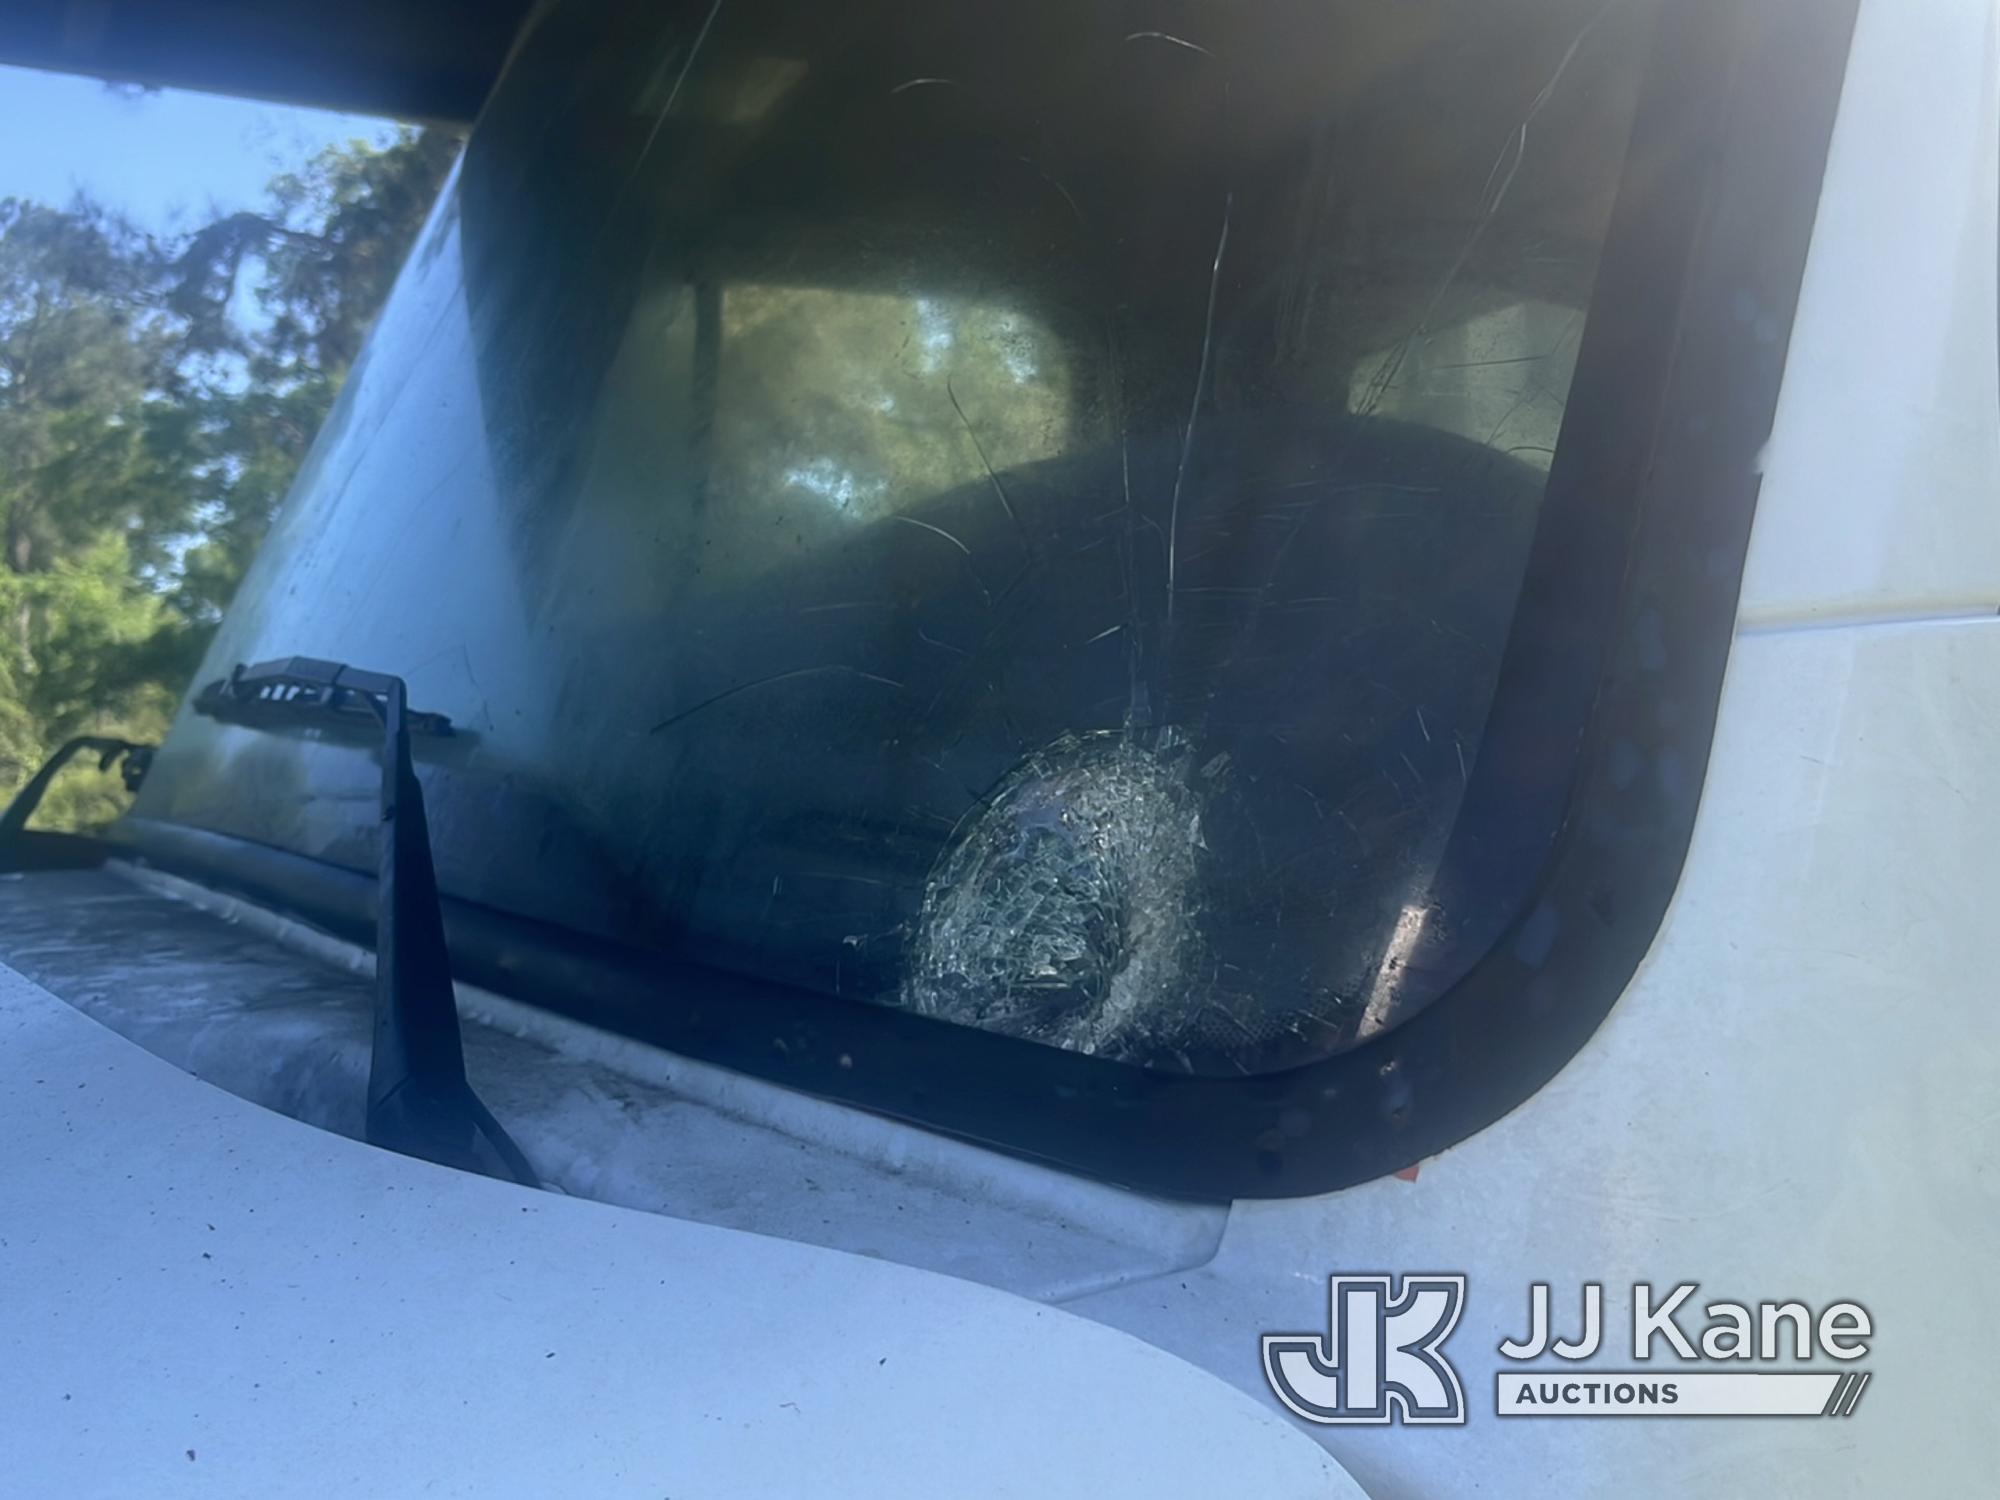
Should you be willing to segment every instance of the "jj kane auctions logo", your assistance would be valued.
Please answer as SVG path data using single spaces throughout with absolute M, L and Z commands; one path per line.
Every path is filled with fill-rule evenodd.
M 1601 1283 L 1583 1283 L 1579 1325 L 1573 1338 L 1554 1336 L 1550 1285 L 1536 1282 L 1529 1288 L 1528 1331 L 1497 1346 L 1502 1360 L 1535 1368 L 1496 1371 L 1495 1404 L 1500 1416 L 1850 1416 L 1872 1378 L 1867 1371 L 1798 1369 L 1817 1355 L 1846 1365 L 1867 1356 L 1873 1321 L 1858 1302 L 1833 1302 L 1817 1313 L 1798 1301 L 1694 1305 L 1699 1284 L 1686 1282 L 1658 1292 L 1647 1282 L 1631 1287 L 1630 1359 L 1646 1369 L 1574 1368 L 1604 1350 L 1604 1291 Z M 1332 1276 L 1327 1332 L 1268 1334 L 1261 1339 L 1264 1375 L 1281 1404 L 1303 1419 L 1318 1424 L 1464 1424 L 1468 1410 L 1459 1376 L 1443 1349 L 1464 1312 L 1467 1279 L 1460 1274 Z

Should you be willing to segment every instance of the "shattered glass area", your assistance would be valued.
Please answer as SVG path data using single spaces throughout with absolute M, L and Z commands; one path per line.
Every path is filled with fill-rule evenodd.
M 960 831 L 928 883 L 910 967 L 907 1002 L 919 1012 L 1085 1053 L 1137 1059 L 1155 1050 L 1185 1023 L 1201 951 L 1197 922 L 1203 847 L 1201 799 L 1189 785 L 1187 745 L 1170 729 L 1149 747 L 1120 732 L 1064 737 L 1026 760 Z

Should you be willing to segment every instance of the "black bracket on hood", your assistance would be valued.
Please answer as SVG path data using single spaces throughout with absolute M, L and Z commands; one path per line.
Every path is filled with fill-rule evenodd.
M 194 698 L 195 713 L 256 729 L 365 729 L 380 733 L 382 770 L 377 892 L 375 1009 L 365 1131 L 370 1143 L 449 1166 L 477 1170 L 477 1139 L 482 1136 L 518 1182 L 540 1185 L 524 1155 L 471 1089 L 466 1074 L 448 950 L 421 786 L 415 774 L 410 749 L 411 734 L 450 735 L 449 718 L 410 710 L 402 678 L 303 657 L 237 667 L 228 679 L 208 684 Z

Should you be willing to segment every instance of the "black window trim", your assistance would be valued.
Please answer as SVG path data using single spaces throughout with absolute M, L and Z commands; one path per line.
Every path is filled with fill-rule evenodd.
M 696 966 L 450 898 L 444 904 L 455 969 L 462 979 L 677 1052 L 1083 1174 L 1171 1197 L 1210 1200 L 1314 1195 L 1380 1177 L 1446 1149 L 1525 1102 L 1587 1042 L 1638 968 L 1679 881 L 1714 723 L 1758 486 L 1757 459 L 1770 428 L 1859 0 L 1664 0 L 1534 548 L 1487 734 L 1494 744 L 1538 723 L 1577 723 L 1569 801 L 1538 886 L 1509 932 L 1434 1003 L 1356 1048 L 1286 1072 L 1234 1078 L 1156 1074 L 895 1010 Z M 367 942 L 372 931 L 373 879 L 269 846 L 180 825 L 127 817 L 113 833 L 122 852 Z M 1508 794 L 1503 754 L 1480 757 L 1465 808 Z

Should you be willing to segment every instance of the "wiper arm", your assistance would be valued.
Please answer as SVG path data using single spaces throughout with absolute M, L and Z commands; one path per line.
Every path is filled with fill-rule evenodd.
M 382 761 L 374 1019 L 365 1130 L 370 1143 L 449 1166 L 476 1170 L 476 1138 L 482 1135 L 518 1182 L 539 1186 L 528 1160 L 469 1087 L 421 784 L 413 771 L 411 734 L 451 735 L 448 717 L 409 710 L 403 679 L 309 658 L 291 658 L 237 668 L 228 679 L 208 684 L 193 700 L 196 713 L 258 729 L 305 727 L 380 730 Z

